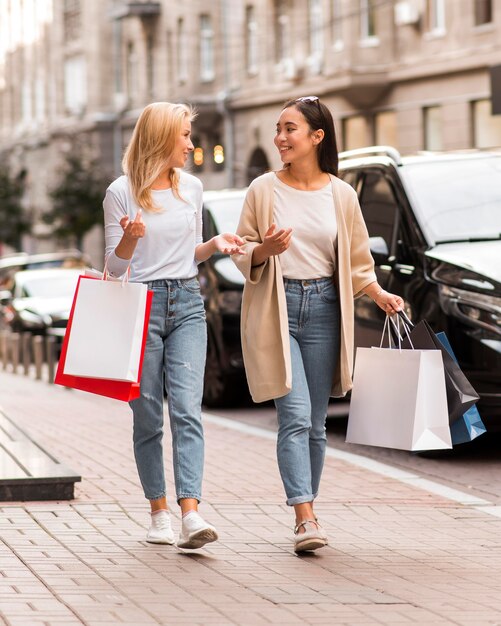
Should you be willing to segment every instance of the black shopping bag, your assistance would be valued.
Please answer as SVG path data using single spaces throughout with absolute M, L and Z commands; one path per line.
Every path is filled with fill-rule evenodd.
M 415 326 L 404 313 L 400 312 L 400 316 L 408 327 L 410 339 L 404 336 L 402 343 L 402 348 L 410 348 L 411 344 L 416 349 L 441 350 L 443 358 L 449 417 L 449 424 L 453 424 L 457 420 L 471 407 L 479 400 L 479 396 L 460 368 L 458 364 L 438 338 L 427 321 L 422 319 Z

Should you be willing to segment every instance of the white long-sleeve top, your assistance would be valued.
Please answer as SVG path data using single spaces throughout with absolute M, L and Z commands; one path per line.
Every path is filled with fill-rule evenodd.
M 127 176 L 118 177 L 108 188 L 103 202 L 105 234 L 105 257 L 107 261 L 107 269 L 115 276 L 122 276 L 130 265 L 130 281 L 143 282 L 161 279 L 177 279 L 190 278 L 198 274 L 198 270 L 195 255 L 195 247 L 202 242 L 202 183 L 193 176 L 181 170 L 179 185 L 179 193 L 182 199 L 175 196 L 172 189 L 162 190 L 152 190 L 152 196 L 155 204 L 163 209 L 159 212 L 142 211 L 142 219 L 146 228 L 145 236 L 138 241 L 132 260 L 122 259 L 116 256 L 115 249 L 122 237 L 123 231 L 119 221 L 125 216 L 133 221 L 139 208 L 133 197 Z

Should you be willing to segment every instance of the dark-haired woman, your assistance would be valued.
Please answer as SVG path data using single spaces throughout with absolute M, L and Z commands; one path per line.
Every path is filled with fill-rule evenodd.
M 333 120 L 329 110 L 315 95 L 288 101 L 279 115 L 274 140 L 284 166 L 280 171 L 267 173 L 254 180 L 249 188 L 237 232 L 245 241 L 246 255 L 233 259 L 246 278 L 242 307 L 241 327 L 243 352 L 249 388 L 255 402 L 274 399 L 278 420 L 277 457 L 287 502 L 295 511 L 294 548 L 297 553 L 327 546 L 328 540 L 313 511 L 313 503 L 318 494 L 326 446 L 325 422 L 330 395 L 343 397 L 352 385 L 354 318 L 354 298 L 367 293 L 388 315 L 402 309 L 403 299 L 384 291 L 377 282 L 366 229 L 355 191 L 338 177 L 338 154 Z

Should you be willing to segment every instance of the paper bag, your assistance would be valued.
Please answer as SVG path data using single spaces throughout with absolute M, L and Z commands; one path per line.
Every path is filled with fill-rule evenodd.
M 416 451 L 439 449 L 448 449 L 452 448 L 442 355 L 440 350 L 406 350 L 378 348 L 357 348 L 346 442 Z
M 413 347 L 419 349 L 426 349 L 441 350 L 444 363 L 449 419 L 451 425 L 458 419 L 472 406 L 479 400 L 479 396 L 474 389 L 460 368 L 456 360 L 452 357 L 444 346 L 439 340 L 434 332 L 426 320 L 422 320 L 410 329 L 410 337 Z M 402 347 L 410 347 L 409 339 L 405 338 L 402 343 Z
M 483 423 L 477 407 L 473 405 L 458 419 L 451 425 L 451 435 L 453 445 L 464 443 L 468 443 L 486 432 L 486 428 Z M 436 336 L 452 357 L 457 361 L 447 336 L 444 332 L 437 332 Z
M 79 280 L 75 294 L 73 315 L 70 328 L 64 370 L 64 374 L 82 377 L 87 377 L 129 382 L 139 382 L 139 367 L 146 309 L 147 285 L 140 283 L 119 282 L 104 280 L 98 280 L 83 276 Z
M 124 381 L 108 380 L 102 378 L 82 377 L 70 375 L 64 373 L 68 344 L 71 333 L 72 322 L 76 299 L 75 295 L 65 336 L 63 342 L 59 361 L 54 382 L 60 385 L 128 402 L 132 400 L 137 399 L 140 395 L 140 383 Z M 153 292 L 147 291 L 146 304 L 141 344 L 138 381 L 140 381 L 145 348 L 147 339 L 149 318 L 150 314 Z

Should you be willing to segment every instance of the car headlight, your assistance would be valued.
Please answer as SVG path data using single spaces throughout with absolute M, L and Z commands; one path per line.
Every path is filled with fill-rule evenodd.
M 445 285 L 439 285 L 439 293 L 440 303 L 444 311 L 453 315 L 459 318 L 464 322 L 470 325 L 483 328 L 501 336 L 501 297 L 468 291 Z

